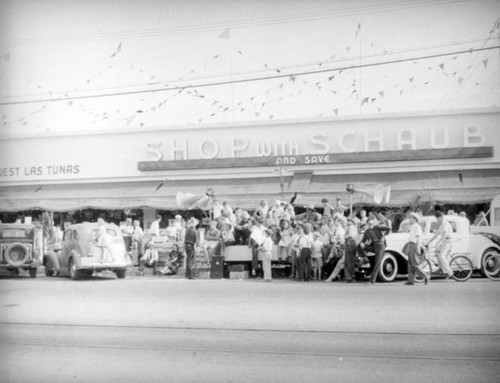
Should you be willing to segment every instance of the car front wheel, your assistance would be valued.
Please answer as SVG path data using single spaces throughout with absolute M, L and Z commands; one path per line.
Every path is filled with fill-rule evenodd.
M 398 264 L 395 256 L 390 253 L 384 253 L 379 272 L 379 277 L 381 281 L 386 282 L 390 282 L 394 281 L 397 275 L 398 269 Z
M 70 276 L 72 280 L 78 280 L 80 277 L 80 273 L 78 269 L 77 271 L 76 264 L 73 258 L 72 257 L 69 263 L 69 270 Z

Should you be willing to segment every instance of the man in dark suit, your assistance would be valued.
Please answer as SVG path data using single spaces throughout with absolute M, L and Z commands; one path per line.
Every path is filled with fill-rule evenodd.
M 188 220 L 186 225 L 187 227 L 185 235 L 184 243 L 186 255 L 186 266 L 185 277 L 188 279 L 194 279 L 193 272 L 193 268 L 195 253 L 195 247 L 198 242 L 198 234 L 195 228 L 198 223 L 196 219 L 192 217 Z

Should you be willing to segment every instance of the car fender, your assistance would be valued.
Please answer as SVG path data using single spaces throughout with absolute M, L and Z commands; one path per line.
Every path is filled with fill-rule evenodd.
M 495 248 L 500 254 L 500 247 L 494 242 L 488 238 L 481 235 L 471 235 L 469 244 L 470 258 L 473 264 L 474 269 L 480 269 L 482 265 L 482 257 L 485 251 L 490 248 Z
M 73 259 L 75 263 L 77 271 L 78 270 L 82 268 L 81 255 L 79 251 L 75 249 L 73 249 L 72 251 L 71 249 L 68 259 L 68 267 L 72 258 Z

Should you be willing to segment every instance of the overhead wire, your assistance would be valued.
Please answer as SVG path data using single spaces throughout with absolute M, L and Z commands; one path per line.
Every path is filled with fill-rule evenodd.
M 0 101 L 0 105 L 8 105 L 25 104 L 45 102 L 65 101 L 81 99 L 88 99 L 149 93 L 153 93 L 171 91 L 180 91 L 185 89 L 198 88 L 235 84 L 269 80 L 283 78 L 287 78 L 308 75 L 317 74 L 361 68 L 395 64 L 410 61 L 431 59 L 435 58 L 476 52 L 499 49 L 500 45 L 499 45 L 455 51 L 403 58 L 378 62 L 356 64 L 343 66 L 298 72 L 298 71 L 248 78 L 215 81 L 196 84 L 190 84 L 170 86 L 169 84 L 160 88 L 156 88 L 105 93 L 89 95 L 81 95 L 58 97 L 43 98 L 12 101 Z
M 247 28 L 256 26 L 275 25 L 302 22 L 307 22 L 353 15 L 357 16 L 383 12 L 390 12 L 430 6 L 449 5 L 469 1 L 467 0 L 428 0 L 426 1 L 406 1 L 393 4 L 383 4 L 352 7 L 339 10 L 310 12 L 293 15 L 277 16 L 255 19 L 256 18 L 230 21 L 222 21 L 214 23 L 207 23 L 195 25 L 148 29 L 142 29 L 126 31 L 103 33 L 96 33 L 77 36 L 49 37 L 43 37 L 19 39 L 15 40 L 0 40 L 0 47 L 8 47 L 30 45 L 71 43 L 82 42 L 139 38 L 146 38 L 173 35 L 196 33 L 220 30 L 226 28 Z

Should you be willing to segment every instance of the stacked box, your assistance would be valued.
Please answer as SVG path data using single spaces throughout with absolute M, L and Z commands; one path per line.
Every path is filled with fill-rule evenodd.
M 229 271 L 232 272 L 239 272 L 248 271 L 249 268 L 248 265 L 244 264 L 238 264 L 234 265 L 230 265 L 229 267 Z
M 201 279 L 209 279 L 210 277 L 210 268 L 196 268 L 195 274 L 196 278 Z
M 245 271 L 230 271 L 229 276 L 230 274 L 230 279 L 249 279 L 249 271 L 247 270 L 243 270 Z

